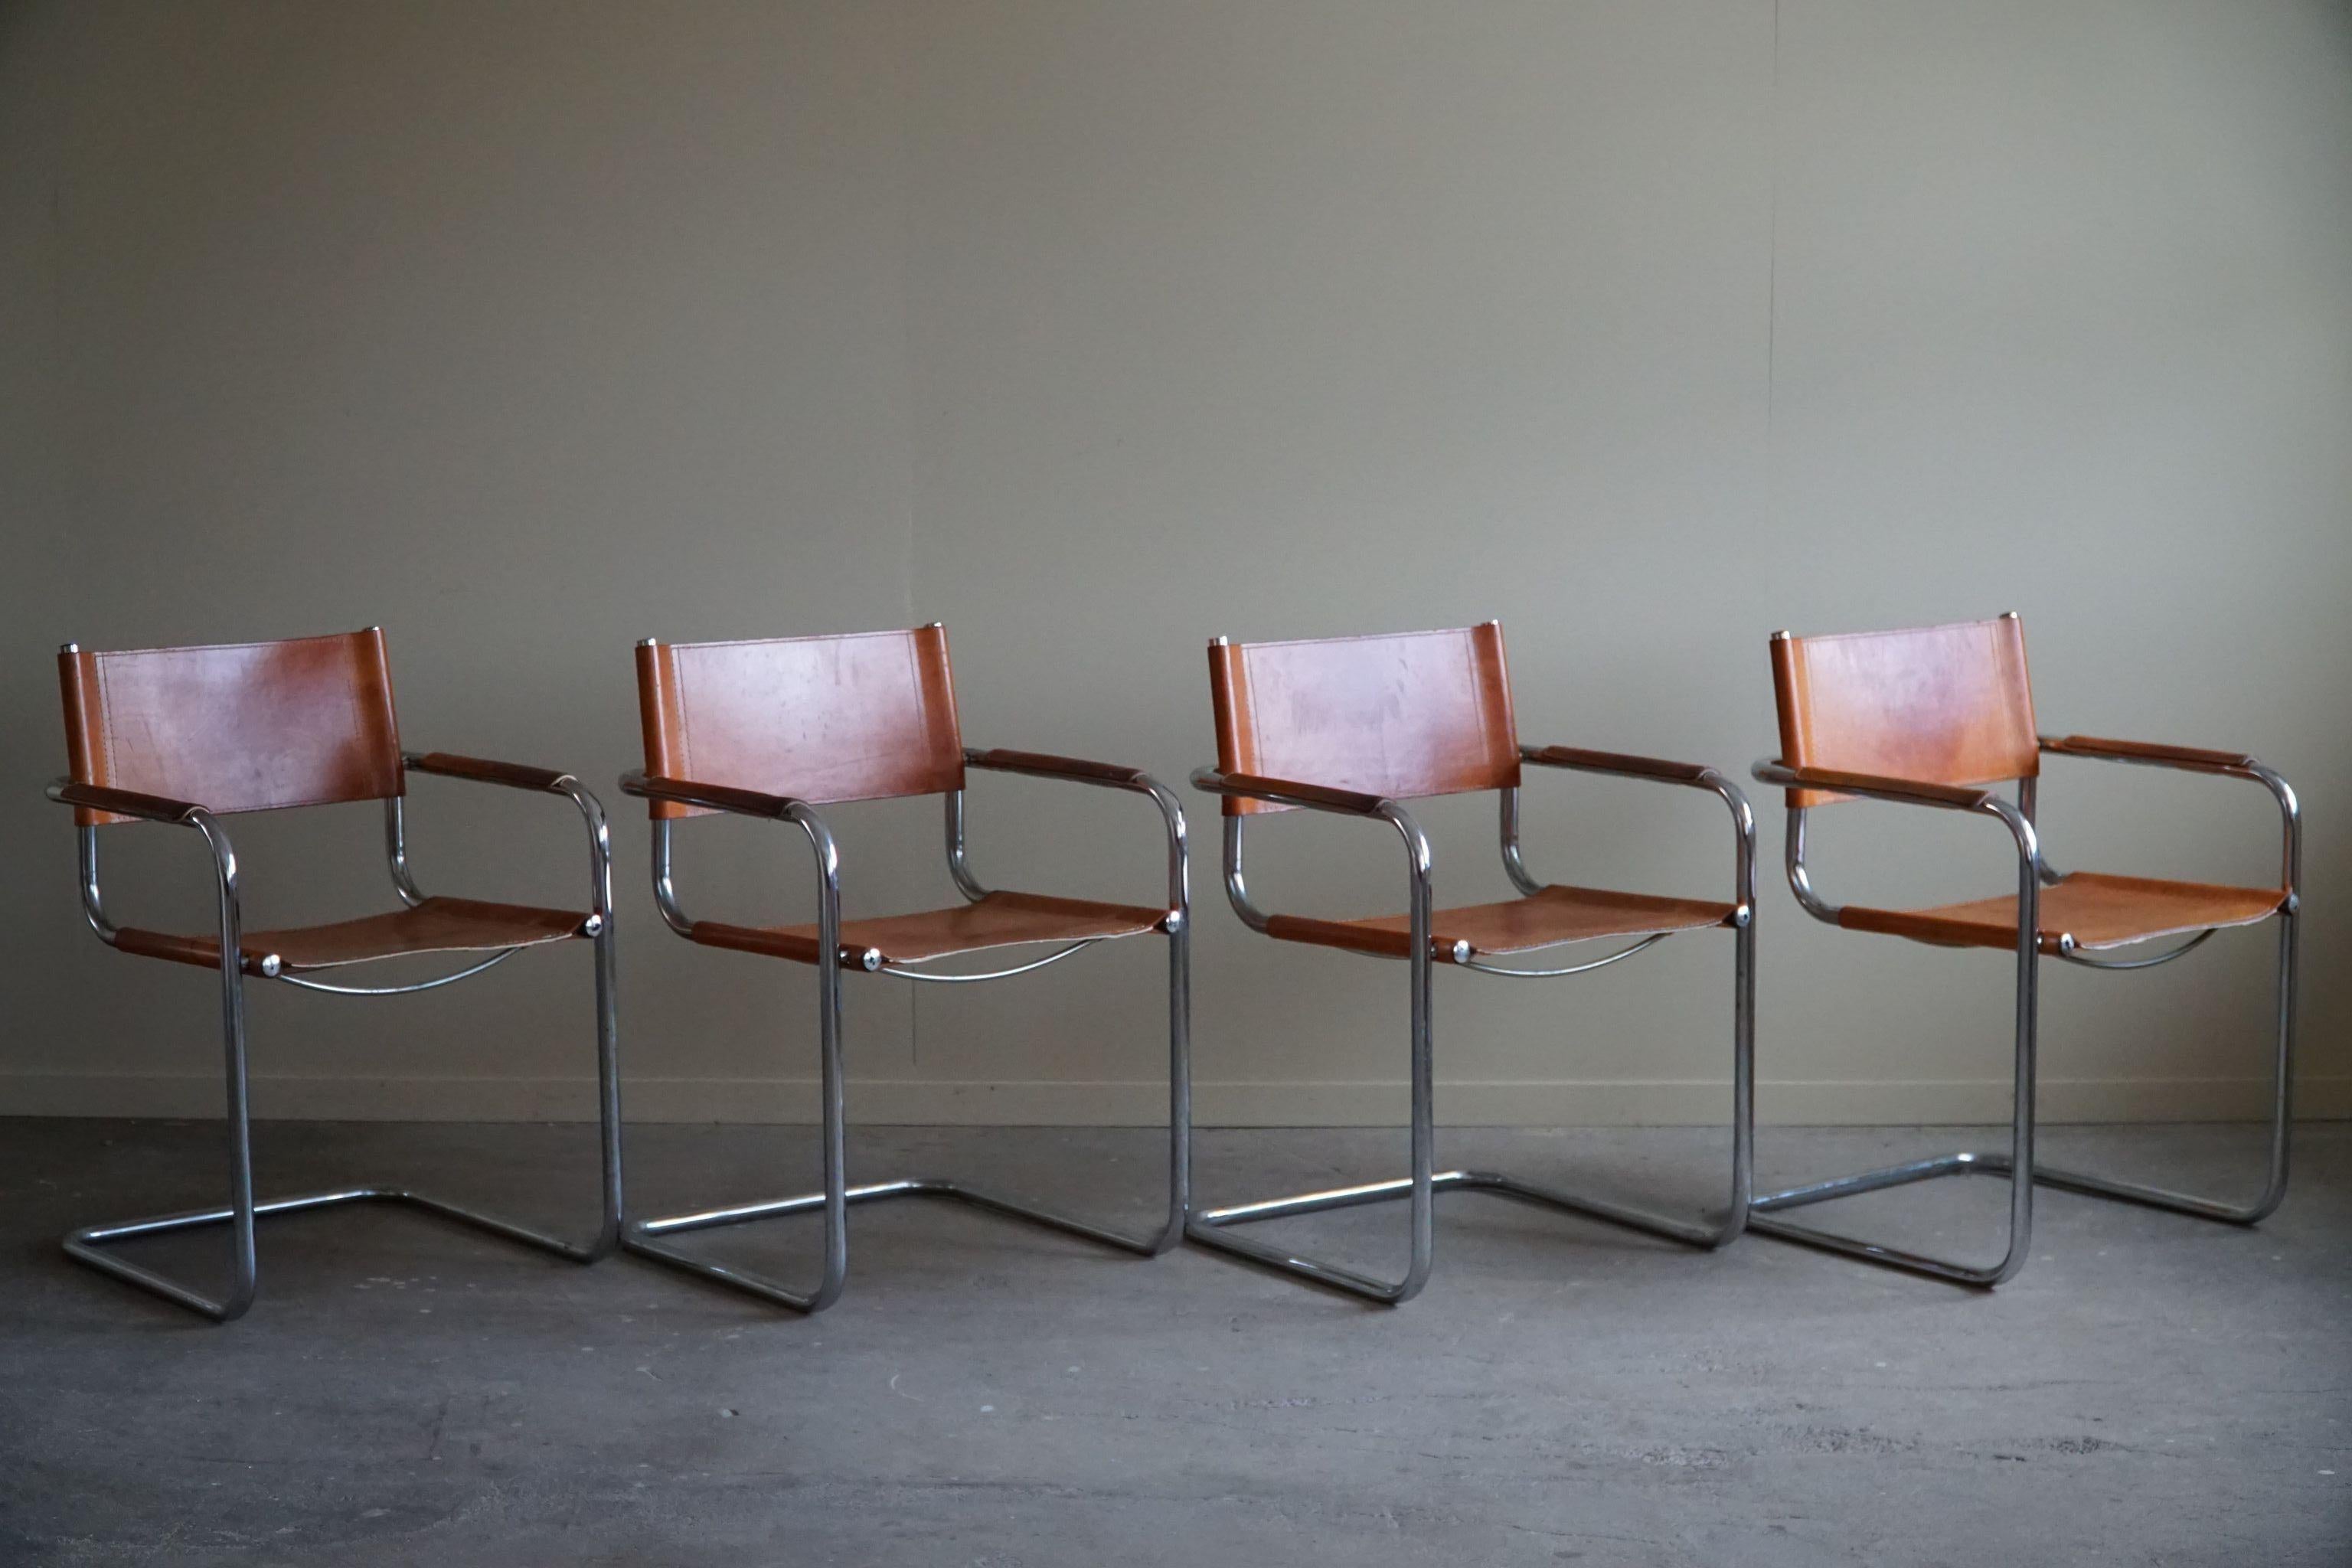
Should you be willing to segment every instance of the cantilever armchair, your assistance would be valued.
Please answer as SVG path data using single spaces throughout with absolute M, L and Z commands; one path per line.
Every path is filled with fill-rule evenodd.
M 1741 1234 L 1749 1201 L 1753 1063 L 1753 817 L 1738 787 L 1711 767 L 1517 741 L 1499 623 L 1467 629 L 1241 646 L 1219 637 L 1208 648 L 1220 766 L 1194 773 L 1194 786 L 1223 797 L 1224 882 L 1229 901 L 1245 925 L 1272 938 L 1405 963 L 1409 973 L 1412 1173 L 1398 1179 L 1195 1212 L 1188 1232 L 1196 1242 L 1379 1304 L 1400 1304 L 1420 1292 L 1432 1268 L 1434 1193 L 1465 1187 L 1588 1215 L 1700 1247 L 1718 1247 Z M 1727 928 L 1733 935 L 1732 1166 L 1723 1211 L 1694 1220 L 1580 1195 L 1502 1173 L 1434 1169 L 1433 977 L 1441 964 L 1475 975 L 1549 978 L 1589 973 L 1645 951 L 1676 933 Z M 1718 797 L 1732 815 L 1734 861 L 1730 900 L 1691 900 L 1544 883 L 1528 868 L 1519 836 L 1522 769 L 1532 765 L 1689 787 Z M 1409 913 L 1354 921 L 1266 912 L 1244 882 L 1244 826 L 1255 816 L 1296 807 L 1387 824 L 1405 847 Z M 1499 795 L 1501 861 L 1520 897 L 1496 904 L 1435 908 L 1433 849 L 1402 799 L 1490 790 Z M 1235 1234 L 1242 1224 L 1396 1199 L 1410 1202 L 1410 1267 L 1390 1281 Z M 1601 957 L 1545 967 L 1496 961 L 1606 938 L 1627 943 Z
M 48 785 L 48 798 L 76 807 L 83 913 L 99 938 L 121 952 L 219 971 L 226 1060 L 230 1199 L 228 1205 L 82 1228 L 66 1237 L 65 1251 L 79 1260 L 222 1322 L 242 1316 L 256 1295 L 255 1218 L 369 1200 L 403 1203 L 585 1264 L 607 1253 L 617 1237 L 622 1205 L 609 842 L 600 803 L 569 773 L 443 753 L 405 753 L 400 748 L 382 631 L 373 627 L 352 634 L 235 646 L 95 652 L 68 643 L 58 658 L 71 774 Z M 247 1089 L 246 984 L 255 979 L 338 996 L 383 996 L 433 989 L 481 973 L 522 950 L 575 939 L 593 942 L 602 1166 L 602 1223 L 588 1241 L 573 1243 L 404 1186 L 362 1186 L 256 1202 Z M 567 798 L 583 816 L 589 839 L 589 895 L 585 910 L 551 910 L 425 894 L 408 865 L 404 811 L 407 776 L 416 773 L 549 794 Z M 243 924 L 238 863 L 221 817 L 232 814 L 368 800 L 383 802 L 387 862 L 397 910 L 316 926 L 247 932 Z M 100 834 L 132 820 L 192 828 L 208 848 L 216 890 L 217 931 L 209 936 L 117 926 L 100 897 Z M 218 1298 L 105 1250 L 106 1244 L 219 1224 L 231 1227 L 231 1286 Z M 381 985 L 350 984 L 349 970 L 380 959 L 448 953 L 462 966 L 431 979 Z
M 624 776 L 622 789 L 650 803 L 654 896 L 666 923 L 688 942 L 812 965 L 816 969 L 824 1187 L 822 1192 L 625 1224 L 626 1248 L 805 1313 L 836 1300 L 847 1277 L 847 1205 L 908 1195 L 950 1199 L 1134 1254 L 1156 1257 L 1181 1237 L 1189 1185 L 1189 900 L 1184 816 L 1174 794 L 1138 769 L 1026 752 L 963 748 L 944 629 L 936 623 L 915 630 L 758 641 L 637 645 L 637 668 L 646 769 Z M 1140 1237 L 942 1178 L 904 1178 L 850 1186 L 845 1173 L 841 979 L 845 971 L 917 983 L 972 983 L 1030 973 L 1102 942 L 1154 932 L 1168 938 L 1170 1092 L 1166 1221 Z M 1144 794 L 1160 808 L 1168 855 L 1165 901 L 1139 907 L 988 888 L 967 857 L 965 787 L 973 768 Z M 678 820 L 717 811 L 793 825 L 814 851 L 818 919 L 812 924 L 745 926 L 689 918 L 675 892 L 672 836 Z M 964 901 L 960 907 L 874 919 L 844 919 L 840 857 L 820 805 L 928 795 L 944 797 L 947 870 Z M 801 1291 L 747 1269 L 686 1253 L 666 1239 L 688 1232 L 813 1211 L 823 1215 L 823 1261 L 815 1289 Z M 1024 950 L 1019 961 L 988 972 L 937 965 L 1009 948 Z
M 2281 1202 L 2286 1185 L 2299 919 L 2300 814 L 2294 791 L 2277 773 L 2242 753 L 2083 737 L 2037 735 L 2021 622 L 2013 613 L 1990 621 L 1883 633 L 1802 637 L 1774 633 L 1771 647 L 1782 753 L 1754 765 L 1755 777 L 1788 790 L 1787 877 L 1800 906 L 1823 922 L 1935 945 L 2013 952 L 2016 966 L 2013 1115 L 2008 1152 L 1957 1152 L 1757 1196 L 1750 1226 L 1760 1232 L 1968 1285 L 1992 1287 L 2014 1278 L 2028 1258 L 2035 1183 L 2245 1226 L 2261 1221 Z M 2044 956 L 2098 971 L 2140 971 L 2178 959 L 2224 929 L 2275 919 L 2279 923 L 2269 1164 L 2264 1188 L 2252 1204 L 2237 1204 L 2039 1164 L 2033 1145 L 2039 965 Z M 2036 829 L 2036 797 L 2042 754 L 2149 765 L 2255 781 L 2271 794 L 2282 816 L 2283 856 L 2278 887 L 2235 887 L 2055 869 Z M 1998 819 L 2014 846 L 2017 885 L 2012 894 L 1916 910 L 1832 905 L 1816 892 L 1805 858 L 1809 810 L 1857 798 L 1960 812 Z M 1973 1266 L 1825 1231 L 1780 1217 L 1784 1210 L 1928 1179 L 1971 1173 L 2006 1175 L 2011 1181 L 2007 1248 L 1998 1263 Z M 1992 786 L 2014 783 L 2015 802 L 2001 798 Z M 2169 943 L 2149 954 L 2134 951 L 2151 941 Z

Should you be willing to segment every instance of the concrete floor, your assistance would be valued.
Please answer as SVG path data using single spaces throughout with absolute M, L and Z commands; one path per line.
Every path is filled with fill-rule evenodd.
M 20 1563 L 643 1564 L 1704 1564 L 2352 1563 L 2352 1127 L 2305 1128 L 2288 1205 L 2257 1233 L 2045 1192 L 2032 1266 L 1997 1295 L 1969 1292 L 1755 1237 L 1712 1256 L 1469 1193 L 1440 1199 L 1438 1269 L 1422 1299 L 1395 1312 L 1360 1306 L 1194 1249 L 1147 1263 L 949 1205 L 910 1202 L 856 1214 L 850 1292 L 831 1313 L 805 1321 L 629 1258 L 583 1269 L 398 1210 L 265 1220 L 260 1301 L 242 1323 L 217 1329 L 63 1259 L 54 1239 L 68 1226 L 207 1201 L 219 1176 L 216 1130 L 190 1124 L 19 1121 L 1 1128 L 0 1562 Z M 436 1172 L 436 1188 L 552 1219 L 580 1193 L 593 1146 L 580 1128 L 266 1124 L 257 1159 L 267 1192 Z M 858 1137 L 854 1173 L 957 1173 L 1040 1194 L 1068 1187 L 1111 1208 L 1159 1169 L 1148 1133 L 901 1129 Z M 1700 1132 L 1654 1131 L 1444 1133 L 1441 1155 L 1626 1192 L 1648 1184 L 1697 1202 L 1717 1144 Z M 805 1131 L 644 1126 L 631 1132 L 632 1179 L 648 1212 L 804 1186 L 814 1145 Z M 1213 1203 L 1387 1173 L 1402 1157 L 1394 1137 L 1206 1132 L 1199 1179 Z M 2253 1157 L 2253 1134 L 2235 1129 L 2053 1130 L 2043 1153 L 2228 1191 Z M 1838 1221 L 1983 1255 L 1996 1245 L 2003 1184 L 1972 1179 L 1852 1201 Z M 1958 1145 L 1953 1131 L 1766 1131 L 1761 1172 L 1782 1182 Z M 1389 1206 L 1262 1227 L 1383 1266 L 1400 1252 L 1402 1212 Z M 787 1221 L 715 1236 L 709 1248 L 784 1269 L 807 1258 L 808 1229 Z M 175 1240 L 140 1247 L 152 1261 L 216 1270 L 216 1250 Z

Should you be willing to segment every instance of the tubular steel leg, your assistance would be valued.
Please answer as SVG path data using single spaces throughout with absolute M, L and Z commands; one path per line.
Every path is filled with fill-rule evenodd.
M 2253 1204 L 2235 1205 L 2178 1191 L 2039 1164 L 2032 1160 L 2031 1122 L 2020 1116 L 2022 1138 L 2013 1130 L 2011 1152 L 1959 1152 L 1792 1188 L 1755 1199 L 1751 1226 L 1757 1231 L 1971 1285 L 1990 1286 L 2005 1282 L 2021 1268 L 2031 1216 L 2030 1188 L 2037 1184 L 2230 1224 L 2253 1226 L 2276 1210 L 2287 1182 L 2299 934 L 2294 911 L 2281 916 L 2270 1147 L 2265 1188 Z M 1947 1175 L 1973 1173 L 2006 1176 L 2011 1181 L 2013 1241 L 2009 1258 L 1994 1270 L 1972 1269 L 1762 1216 L 1767 1213 Z M 2031 1075 L 2022 1066 L 2020 1092 L 2030 1100 Z M 2025 1063 L 2030 1042 L 2021 1038 L 2021 1064 Z
M 1463 1170 L 1434 1173 L 1431 1003 L 1431 870 L 1428 843 L 1408 814 L 1389 805 L 1381 812 L 1404 836 L 1412 863 L 1413 1173 L 1407 1177 L 1203 1211 L 1193 1215 L 1187 1233 L 1200 1243 L 1375 1302 L 1399 1305 L 1421 1289 L 1429 1269 L 1432 1195 L 1440 1189 L 1468 1188 L 1593 1217 L 1698 1247 L 1717 1247 L 1739 1237 L 1748 1222 L 1752 1196 L 1755 975 L 1754 817 L 1738 787 L 1710 771 L 1699 782 L 1718 795 L 1730 809 L 1735 831 L 1733 1153 L 1728 1201 L 1720 1217 L 1696 1221 L 1561 1191 L 1499 1173 Z M 1358 1205 L 1404 1196 L 1413 1201 L 1413 1257 L 1407 1278 L 1394 1284 L 1225 1232 L 1227 1227 L 1259 1220 Z M 1505 868 L 1522 891 L 1537 892 L 1541 886 L 1524 866 L 1519 848 L 1517 791 L 1502 791 L 1501 834 Z M 1250 903 L 1242 881 L 1240 817 L 1225 820 L 1225 874 L 1229 899 L 1253 929 L 1265 930 L 1265 918 Z
M 609 1253 L 619 1235 L 621 1214 L 620 1128 L 613 921 L 607 917 L 594 940 L 604 1215 L 597 1234 L 585 1245 L 576 1244 L 503 1218 L 405 1187 L 362 1186 L 256 1202 L 253 1195 L 242 973 L 236 964 L 223 965 L 224 1022 L 227 1060 L 227 1128 L 230 1155 L 232 1201 L 228 1206 L 85 1226 L 65 1237 L 62 1247 L 70 1257 L 225 1324 L 243 1315 L 256 1296 L 257 1266 L 254 1222 L 257 1217 L 363 1202 L 398 1203 L 584 1264 Z M 226 1299 L 216 1300 L 155 1271 L 103 1251 L 104 1244 L 222 1224 L 232 1226 L 232 1289 Z M 223 952 L 236 952 L 235 931 L 225 924 Z
M 845 1185 L 844 1097 L 840 1038 L 840 971 L 835 965 L 820 965 L 825 1186 L 823 1192 L 635 1222 L 624 1226 L 623 1244 L 627 1249 L 806 1314 L 823 1310 L 839 1298 L 846 1274 L 846 1205 L 908 1196 L 951 1200 L 992 1214 L 1024 1221 L 1139 1257 L 1155 1257 L 1171 1247 L 1183 1233 L 1190 1177 L 1189 921 L 1180 921 L 1170 933 L 1171 1195 L 1168 1219 L 1155 1233 L 1139 1238 L 945 1178 L 902 1178 L 853 1187 Z M 664 1237 L 821 1211 L 824 1214 L 825 1266 L 817 1290 L 802 1294 L 756 1272 L 696 1257 L 663 1241 Z M 820 951 L 835 951 L 837 939 L 820 930 Z
M 2014 1278 L 2028 1258 L 2032 1235 L 2038 1004 L 2039 864 L 2031 826 L 2021 823 L 2020 917 L 2016 948 L 2015 1051 L 2011 1152 L 2006 1159 L 1967 1152 L 1916 1162 L 1860 1175 L 1821 1182 L 1754 1199 L 1749 1227 L 1766 1235 L 1972 1287 L 1993 1288 Z M 1766 1216 L 1778 1211 L 1946 1175 L 1979 1172 L 2008 1175 L 2011 1193 L 2008 1246 L 2000 1262 L 1989 1268 L 1972 1267 Z
M 224 963 L 220 968 L 226 1095 L 225 1120 L 229 1152 L 231 1206 L 202 1215 L 88 1227 L 68 1234 L 62 1246 L 69 1257 L 225 1324 L 245 1314 L 256 1294 L 257 1271 L 255 1235 L 256 1203 L 253 1195 L 243 973 L 237 963 Z M 231 1223 L 231 1287 L 225 1299 L 212 1299 L 160 1273 L 100 1250 L 100 1243 L 121 1237 L 201 1223 Z M 206 819 L 197 825 L 214 851 L 218 877 L 218 936 L 223 955 L 239 952 L 241 932 L 235 857 L 226 839 Z
M 2291 908 L 2281 912 L 2269 1146 L 2264 1187 L 2253 1203 L 2240 1205 L 2100 1175 L 2043 1166 L 2037 1168 L 2034 1178 L 2044 1185 L 2231 1224 L 2252 1226 L 2270 1215 L 2284 1199 L 2288 1180 L 2292 1106 L 2292 1072 L 2295 1033 L 2299 948 L 2299 913 Z
M 1170 1201 L 1166 1220 L 1152 1249 L 1155 1256 L 1177 1246 L 1184 1237 L 1190 1210 L 1192 1107 L 1190 1054 L 1191 921 L 1188 909 L 1179 928 L 1171 933 L 1169 954 L 1170 1016 L 1170 1110 L 1171 1136 L 1169 1154 Z
M 817 963 L 824 1190 L 815 1195 L 624 1225 L 622 1236 L 625 1248 L 803 1313 L 822 1311 L 840 1296 L 846 1276 L 846 1208 L 849 1202 L 892 1194 L 887 1186 L 849 1191 L 845 1180 L 845 1125 L 842 1041 L 841 970 L 836 963 Z M 656 1239 L 668 1234 L 821 1208 L 824 1215 L 824 1261 L 816 1289 L 802 1293 L 757 1273 L 695 1257 Z M 820 870 L 818 952 L 829 955 L 839 950 L 839 873 L 837 854 L 828 831 L 813 816 L 796 818 L 811 838 Z
M 1752 921 L 1735 933 L 1735 1018 L 1734 1147 L 1728 1205 L 1712 1221 L 1695 1221 L 1571 1193 L 1499 1172 L 1463 1169 L 1430 1173 L 1417 1135 L 1414 1175 L 1202 1211 L 1195 1215 L 1190 1233 L 1194 1240 L 1385 1305 L 1400 1304 L 1418 1290 L 1427 1273 L 1425 1248 L 1417 1255 L 1417 1275 L 1393 1286 L 1358 1273 L 1224 1232 L 1228 1226 L 1413 1196 L 1419 1200 L 1424 1182 L 1428 1191 L 1480 1191 L 1633 1228 L 1694 1246 L 1717 1248 L 1738 1237 L 1749 1224 L 1753 1144 L 1754 941 Z M 1425 1096 L 1416 1093 L 1415 1132 L 1429 1122 Z M 1416 1023 L 1427 1026 L 1418 1001 Z M 1416 1070 L 1417 1089 L 1426 1075 Z
M 1717 1248 L 1738 1238 L 1747 1228 L 1752 1198 L 1755 1006 L 1755 943 L 1754 818 L 1743 795 L 1727 781 L 1712 774 L 1713 785 L 1731 808 L 1735 826 L 1734 1039 L 1732 1167 L 1727 1203 L 1719 1216 L 1696 1220 L 1564 1193 L 1499 1176 L 1465 1180 L 1461 1184 L 1483 1187 L 1702 1247 Z
M 1411 909 L 1410 1010 L 1412 1100 L 1411 1151 L 1412 1173 L 1410 1178 L 1196 1213 L 1186 1226 L 1186 1235 L 1200 1244 L 1379 1304 L 1398 1306 L 1416 1296 L 1425 1284 L 1433 1258 L 1433 1193 L 1440 1184 L 1461 1184 L 1468 1179 L 1465 1173 L 1434 1173 L 1431 913 L 1425 844 L 1418 856 L 1425 869 L 1414 881 Z M 1254 1220 L 1353 1205 L 1401 1196 L 1411 1199 L 1411 1255 L 1406 1276 L 1392 1282 L 1227 1232 L 1224 1227 Z
M 622 1138 L 624 1126 L 617 1033 L 617 923 L 611 914 L 609 855 L 602 862 L 605 918 L 594 940 L 593 952 L 599 1083 L 600 1142 L 603 1218 L 591 1251 L 591 1261 L 609 1255 L 617 1246 L 622 1224 L 624 1195 Z

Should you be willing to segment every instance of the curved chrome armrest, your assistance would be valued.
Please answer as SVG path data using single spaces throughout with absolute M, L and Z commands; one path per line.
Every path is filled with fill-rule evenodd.
M 586 933 L 594 937 L 613 921 L 609 826 L 600 800 L 572 773 L 444 752 L 404 752 L 401 755 L 404 771 L 559 795 L 568 798 L 581 814 L 590 840 L 592 905 Z M 395 795 L 386 799 L 385 844 L 387 860 L 394 885 L 404 901 L 414 908 L 425 899 L 407 863 L 404 797 Z
M 2271 794 L 2281 813 L 2283 839 L 2281 876 L 2290 912 L 2299 908 L 2302 825 L 2297 794 L 2281 774 L 2245 753 L 2076 735 L 2058 737 L 2038 736 L 2040 750 L 2046 753 L 2223 776 L 2247 778 L 2263 784 Z
M 1191 782 L 1204 792 L 1230 798 L 1260 800 L 1391 823 L 1400 834 L 1407 851 L 1417 943 L 1425 949 L 1427 920 L 1433 899 L 1433 855 L 1425 835 L 1408 809 L 1393 801 L 1368 794 L 1242 773 L 1223 773 L 1210 767 L 1194 771 Z M 1265 931 L 1274 916 L 1257 906 L 1250 897 L 1244 876 L 1242 827 L 1245 817 L 1236 815 L 1223 818 L 1223 875 L 1229 902 L 1246 926 Z
M 45 795 L 54 802 L 194 829 L 205 838 L 214 862 L 223 954 L 240 952 L 241 906 L 237 861 L 229 837 L 215 815 L 199 805 L 60 778 L 45 786 Z M 97 826 L 85 825 L 79 827 L 80 892 L 85 919 L 100 940 L 111 946 L 117 942 L 117 930 L 104 910 L 99 879 Z M 226 963 L 223 969 L 241 974 L 241 964 Z
M 1731 816 L 1735 837 L 1735 890 L 1736 923 L 1743 927 L 1753 920 L 1755 902 L 1754 869 L 1755 816 L 1745 795 L 1730 778 L 1707 765 L 1565 746 L 1521 746 L 1519 754 L 1524 763 L 1663 783 L 1706 790 L 1720 797 Z M 1516 788 L 1501 791 L 1502 857 L 1507 873 L 1521 892 L 1533 895 L 1546 886 L 1527 869 L 1520 841 L 1518 792 Z
M 966 748 L 963 758 L 968 767 L 1123 790 L 1150 795 L 1162 816 L 1168 847 L 1167 928 L 1171 933 L 1184 925 L 1189 907 L 1189 856 L 1187 828 L 1181 803 L 1172 791 L 1141 770 L 1089 760 L 1015 750 Z M 986 889 L 972 876 L 966 855 L 962 791 L 952 791 L 947 797 L 947 848 L 950 870 L 961 889 L 971 899 L 985 896 Z
M 820 880 L 820 941 L 823 951 L 838 952 L 839 899 L 839 857 L 835 839 L 814 806 L 800 798 L 697 782 L 649 776 L 634 769 L 621 775 L 618 785 L 628 795 L 797 825 L 807 834 L 817 859 Z M 656 818 L 652 837 L 652 876 L 656 904 L 666 922 L 681 936 L 691 936 L 695 924 L 677 900 L 672 876 L 671 819 Z M 835 965 L 820 964 L 819 969 L 831 972 Z
M 1750 769 L 1756 780 L 1790 789 L 1811 789 L 1902 805 L 1919 805 L 1995 816 L 2009 828 L 2019 852 L 2032 896 L 2021 895 L 2020 915 L 2021 925 L 2038 921 L 2038 897 L 2042 864 L 2038 837 L 2033 823 L 2021 808 L 1990 791 L 1885 776 L 1788 765 L 1775 759 L 1761 759 Z M 1804 864 L 1806 806 L 1791 805 L 1786 844 L 1786 868 L 1792 892 L 1806 911 L 1829 923 L 1838 923 L 1841 908 L 1821 899 L 1812 888 Z

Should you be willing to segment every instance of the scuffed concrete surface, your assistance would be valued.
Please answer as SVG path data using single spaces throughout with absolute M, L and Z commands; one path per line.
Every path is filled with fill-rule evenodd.
M 10 1563 L 869 1565 L 1429 1564 L 2347 1564 L 2352 1542 L 2352 1127 L 2305 1127 L 2286 1207 L 2253 1232 L 2045 1191 L 2030 1268 L 1997 1295 L 1967 1292 L 1753 1237 L 1714 1256 L 1473 1194 L 1442 1197 L 1433 1282 L 1403 1310 L 1370 1310 L 1194 1249 L 1147 1263 L 950 1205 L 906 1202 L 854 1215 L 850 1291 L 833 1312 L 803 1321 L 631 1258 L 583 1269 L 403 1211 L 371 1209 L 264 1221 L 260 1301 L 242 1323 L 220 1330 L 63 1259 L 55 1239 L 68 1226 L 208 1202 L 221 1177 L 216 1129 L 187 1124 L 20 1121 L 1 1127 L 0 1561 Z M 553 1221 L 593 1188 L 584 1128 L 266 1124 L 257 1160 L 266 1193 L 399 1179 Z M 949 1173 L 1039 1195 L 1061 1191 L 1143 1224 L 1160 1153 L 1146 1132 L 897 1129 L 856 1139 L 854 1177 Z M 1704 1203 L 1720 1140 L 1684 1131 L 1447 1132 L 1441 1156 L 1598 1189 Z M 814 1143 L 805 1130 L 641 1127 L 630 1136 L 633 1188 L 648 1214 L 807 1187 Z M 1391 1173 L 1402 1140 L 1368 1133 L 1228 1131 L 1200 1139 L 1202 1197 L 1219 1203 Z M 2043 1155 L 2229 1193 L 2259 1157 L 2252 1129 L 2053 1129 Z M 1835 1223 L 1984 1257 L 1997 1247 L 2004 1185 L 1974 1178 L 1851 1201 Z M 1780 1184 L 1960 1145 L 1951 1131 L 1765 1131 L 1761 1174 Z M 1261 1228 L 1381 1268 L 1402 1254 L 1402 1212 L 1392 1205 Z M 784 1222 L 712 1235 L 697 1245 L 780 1271 L 805 1269 L 813 1229 Z M 217 1236 L 142 1246 L 141 1255 L 218 1279 Z

